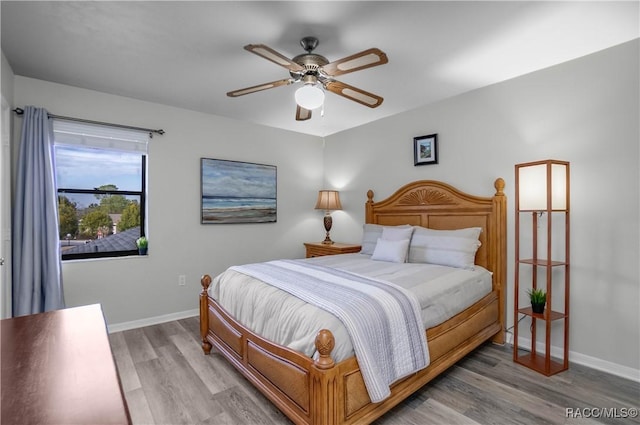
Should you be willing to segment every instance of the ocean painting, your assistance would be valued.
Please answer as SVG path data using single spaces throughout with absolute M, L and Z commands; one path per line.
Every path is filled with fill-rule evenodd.
M 251 223 L 277 222 L 277 168 L 270 165 L 224 160 L 201 158 L 201 223 L 206 224 Z

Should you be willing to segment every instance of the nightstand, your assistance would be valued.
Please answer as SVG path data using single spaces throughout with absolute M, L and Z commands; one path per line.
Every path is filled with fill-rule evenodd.
M 306 248 L 306 257 L 308 258 L 320 256 L 341 254 L 352 253 L 356 253 L 361 251 L 361 245 L 353 244 L 338 243 L 328 244 L 324 244 L 321 242 L 310 242 L 304 244 Z

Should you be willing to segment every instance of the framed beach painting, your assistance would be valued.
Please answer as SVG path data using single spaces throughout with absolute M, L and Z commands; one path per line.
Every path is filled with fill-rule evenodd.
M 217 159 L 201 158 L 201 224 L 255 223 L 277 222 L 277 167 L 270 165 Z

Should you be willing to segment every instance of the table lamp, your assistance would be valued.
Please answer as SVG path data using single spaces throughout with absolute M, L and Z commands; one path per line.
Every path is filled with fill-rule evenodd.
M 319 192 L 315 209 L 325 210 L 324 225 L 326 232 L 325 240 L 321 243 L 326 244 L 331 244 L 335 243 L 330 239 L 330 230 L 332 226 L 332 222 L 331 211 L 336 210 L 341 210 L 342 208 L 339 197 L 339 192 L 334 190 L 320 190 Z

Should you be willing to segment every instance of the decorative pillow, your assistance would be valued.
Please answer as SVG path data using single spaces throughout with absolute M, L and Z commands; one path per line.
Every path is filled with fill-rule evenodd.
M 409 245 L 409 239 L 399 240 L 387 240 L 380 238 L 377 241 L 374 251 L 371 258 L 373 260 L 385 261 L 399 263 L 404 263 L 406 259 Z
M 413 233 L 409 250 L 408 261 L 411 263 L 427 263 L 473 270 L 475 262 L 475 255 L 481 244 L 478 238 L 482 230 L 480 227 L 469 228 L 454 230 L 435 230 L 416 226 Z
M 372 255 L 375 249 L 377 242 L 378 238 L 383 238 L 383 230 L 388 228 L 389 229 L 408 229 L 413 233 L 413 229 L 411 225 L 391 226 L 386 226 L 374 224 L 363 224 L 363 230 L 362 247 L 360 252 L 363 254 Z M 388 230 L 386 234 L 395 236 L 392 230 Z M 409 235 L 406 239 L 410 239 L 410 232 Z

